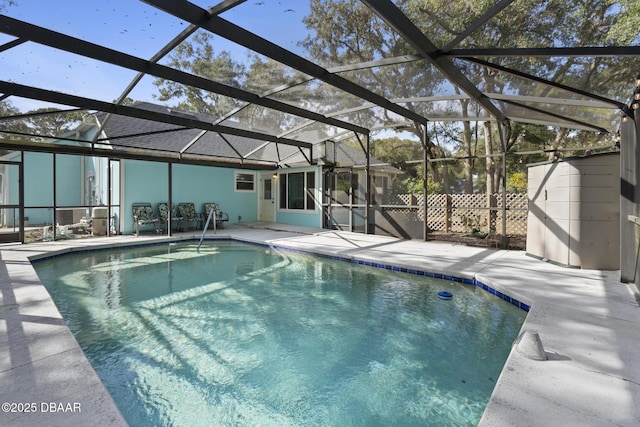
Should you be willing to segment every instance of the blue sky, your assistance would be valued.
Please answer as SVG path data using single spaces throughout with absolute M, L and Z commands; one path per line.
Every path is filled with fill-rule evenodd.
M 18 0 L 18 5 L 5 8 L 4 13 L 8 16 L 91 42 L 104 45 L 147 60 L 189 24 L 139 1 L 125 0 L 100 1 L 96 0 L 66 0 L 62 2 L 47 0 Z M 29 42 L 18 47 L 0 52 L 0 68 L 3 74 L 2 79 L 106 101 L 111 101 L 118 97 L 136 73 Z M 221 16 L 301 55 L 297 43 L 305 37 L 306 31 L 301 21 L 308 10 L 308 3 L 300 0 L 250 0 Z M 217 51 L 226 50 L 232 52 L 235 60 L 242 61 L 247 57 L 248 50 L 214 36 L 214 47 Z M 146 77 L 131 95 L 135 99 L 153 101 L 150 93 L 155 93 L 152 77 Z M 10 98 L 11 102 L 22 110 L 39 108 L 45 105 L 33 101 Z M 206 2 L 201 0 L 193 2 L 203 8 L 209 7 L 218 1 Z M 10 36 L 0 33 L 0 45 L 14 39 Z

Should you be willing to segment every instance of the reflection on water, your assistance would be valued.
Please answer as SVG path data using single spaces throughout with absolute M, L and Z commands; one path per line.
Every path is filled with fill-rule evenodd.
M 197 252 L 195 244 L 144 247 L 119 251 L 104 251 L 61 257 L 36 263 L 36 269 L 94 367 L 131 425 L 335 425 L 477 425 L 526 313 L 474 287 L 411 275 L 228 241 L 206 244 Z M 436 297 L 442 288 L 455 294 L 448 302 Z

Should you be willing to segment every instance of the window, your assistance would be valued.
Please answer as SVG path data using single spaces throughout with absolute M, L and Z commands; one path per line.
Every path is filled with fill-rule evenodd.
M 309 171 L 307 172 L 283 173 L 279 175 L 280 181 L 279 203 L 280 209 L 305 210 L 316 210 L 315 193 L 315 171 Z
M 255 191 L 255 173 L 249 173 L 235 172 L 235 191 L 244 191 L 251 192 Z

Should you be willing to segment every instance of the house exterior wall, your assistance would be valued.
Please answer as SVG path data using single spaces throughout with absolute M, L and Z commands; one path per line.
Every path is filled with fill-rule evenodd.
M 174 206 L 182 202 L 194 202 L 197 212 L 203 212 L 203 204 L 209 202 L 217 202 L 230 219 L 229 224 L 237 223 L 240 216 L 242 222 L 258 221 L 258 190 L 259 172 L 242 169 L 241 173 L 255 173 L 254 191 L 235 191 L 235 173 L 238 169 L 211 167 L 193 165 L 173 164 L 172 169 L 172 194 Z M 121 219 L 121 231 L 126 234 L 133 233 L 135 229 L 133 222 L 131 204 L 138 202 L 149 202 L 155 209 L 157 203 L 168 201 L 168 167 L 166 163 L 131 160 L 124 160 L 122 168 L 123 191 L 121 209 L 124 213 Z M 280 223 L 312 227 L 322 227 L 321 185 L 322 181 L 322 172 L 320 167 L 287 168 L 286 172 L 298 172 L 315 171 L 315 191 L 316 205 L 314 211 L 279 209 L 279 179 L 276 180 L 274 192 L 276 206 L 275 221 Z
M 53 224 L 54 182 L 56 186 L 55 203 L 61 215 L 72 208 L 90 205 L 105 205 L 109 202 L 108 195 L 107 168 L 112 165 L 112 205 L 119 205 L 111 211 L 116 219 L 116 230 L 126 235 L 135 232 L 131 204 L 137 202 L 148 202 L 157 210 L 157 203 L 169 201 L 169 168 L 170 166 L 173 186 L 171 190 L 174 206 L 181 202 L 194 202 L 197 212 L 203 212 L 203 203 L 217 202 L 230 219 L 230 223 L 257 221 L 259 212 L 259 171 L 191 165 L 135 160 L 130 159 L 111 162 L 106 158 L 60 154 L 54 155 L 50 153 L 24 152 L 23 162 L 25 181 L 25 216 L 32 227 Z M 304 172 L 313 170 L 315 174 L 315 184 L 314 195 L 316 202 L 314 210 L 280 209 L 278 180 L 275 181 L 274 195 L 276 204 L 275 221 L 288 224 L 315 227 L 322 227 L 322 169 L 316 166 L 286 169 L 287 172 Z M 19 204 L 18 172 L 14 173 L 4 172 L 6 204 Z M 237 191 L 235 183 L 236 172 L 255 175 L 254 189 L 250 191 Z M 83 209 L 73 209 L 73 222 L 78 212 Z M 85 216 L 92 216 L 89 208 Z
M 240 215 L 243 222 L 257 221 L 258 203 L 258 188 L 257 174 L 254 173 L 254 191 L 235 191 L 235 173 L 238 169 L 200 166 L 194 165 L 176 165 L 173 170 L 173 185 L 174 203 L 185 202 L 194 202 L 197 212 L 204 212 L 203 203 L 214 202 L 218 203 L 222 211 L 229 215 L 229 224 L 237 223 Z M 243 173 L 253 173 L 249 170 L 242 170 Z
M 107 162 L 106 158 L 59 154 L 31 152 L 24 152 L 23 158 L 25 219 L 28 218 L 29 225 L 48 225 L 53 223 L 53 209 L 46 206 L 53 206 L 55 193 L 55 205 L 59 208 L 80 206 L 90 204 L 96 205 L 105 204 L 107 200 L 106 166 Z M 19 196 L 18 173 L 11 173 L 6 178 L 8 182 L 6 188 L 5 203 L 14 204 L 19 204 Z M 93 202 L 84 194 L 87 184 L 87 177 L 89 172 L 97 181 L 99 192 L 92 194 Z M 89 140 L 96 132 L 96 128 L 92 128 L 73 136 Z M 14 157 L 7 158 L 12 161 L 19 161 L 20 153 L 16 152 Z M 61 140 L 57 144 L 73 145 L 78 143 Z M 14 226 L 12 215 L 11 220 L 7 225 Z M 55 163 L 55 182 L 53 171 Z M 54 194 L 54 181 L 56 186 Z
M 25 152 L 23 159 L 24 185 L 24 195 L 25 217 L 29 218 L 29 224 L 53 224 L 53 210 L 50 208 L 35 208 L 38 206 L 49 206 L 53 205 L 53 154 L 41 153 Z M 16 182 L 11 196 L 12 200 L 18 200 L 18 186 Z M 12 178 L 17 180 L 17 176 Z
M 321 216 L 318 208 L 313 212 L 302 212 L 278 211 L 276 213 L 276 222 L 278 223 L 302 226 L 309 227 L 322 227 Z
M 30 206 L 53 205 L 53 155 L 48 153 L 26 152 L 25 151 L 23 161 L 25 187 L 24 202 L 25 206 Z
M 68 155 L 56 155 L 56 204 L 59 206 L 78 206 L 83 204 L 82 197 L 82 180 L 81 167 L 82 159 L 80 156 Z M 49 176 L 46 180 L 50 180 Z M 25 187 L 25 194 L 27 189 Z
M 280 189 L 280 183 L 285 174 L 279 174 L 276 181 L 275 198 L 276 207 L 275 222 L 279 223 L 310 227 L 322 227 L 322 167 L 298 167 L 286 168 L 285 173 L 315 171 L 315 185 L 314 196 L 316 201 L 314 210 L 282 209 L 280 205 L 281 194 Z
M 161 202 L 166 202 L 168 199 L 168 167 L 165 163 L 133 160 L 123 160 L 121 171 L 123 183 L 123 187 L 121 208 L 122 216 L 120 219 L 120 229 L 123 234 L 130 234 L 135 231 L 133 222 L 132 203 L 146 202 L 150 203 L 155 209 L 155 204 Z
M 46 153 L 25 152 L 23 160 L 24 176 L 24 197 L 25 215 L 30 225 L 48 225 L 53 223 L 53 209 L 45 207 L 54 205 L 54 181 L 53 176 L 54 154 Z M 58 207 L 82 205 L 82 194 L 81 157 L 70 155 L 56 155 L 55 161 L 56 167 L 56 187 L 55 198 Z M 16 168 L 11 168 L 13 173 L 7 174 L 6 204 L 19 204 L 19 177 Z M 8 220 L 8 226 L 14 226 L 12 216 Z
M 230 224 L 236 223 L 240 215 L 243 221 L 256 221 L 258 205 L 257 184 L 256 179 L 254 191 L 235 191 L 235 169 L 193 165 L 173 164 L 172 169 L 172 199 L 174 206 L 182 202 L 193 202 L 197 212 L 203 213 L 203 203 L 214 202 L 218 203 L 221 209 L 229 215 Z M 169 167 L 166 163 L 132 160 L 124 160 L 122 168 L 123 191 L 121 209 L 125 213 L 121 219 L 121 229 L 124 234 L 134 233 L 135 229 L 132 216 L 132 203 L 141 202 L 148 202 L 156 209 L 157 203 L 168 201 L 169 195 Z

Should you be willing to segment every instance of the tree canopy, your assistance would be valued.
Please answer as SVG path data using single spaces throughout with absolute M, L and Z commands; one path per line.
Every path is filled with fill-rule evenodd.
M 77 111 L 71 112 L 60 112 L 60 110 L 53 108 L 42 108 L 21 113 L 20 110 L 7 100 L 4 100 L 0 102 L 0 117 L 6 117 L 3 121 L 3 132 L 11 139 L 15 141 L 42 141 L 48 138 L 53 138 L 73 129 L 79 124 L 82 119 L 82 113 Z M 6 154 L 12 150 L 0 150 L 0 155 Z
M 308 14 L 302 19 L 310 34 L 298 44 L 307 56 L 324 68 L 340 67 L 336 74 L 427 118 L 434 118 L 434 124 L 426 127 L 382 108 L 367 108 L 366 102 L 319 79 L 313 79 L 283 64 L 247 49 L 245 56 L 219 48 L 212 34 L 203 30 L 197 32 L 170 52 L 163 64 L 263 98 L 267 97 L 348 122 L 365 123 L 372 129 L 401 127 L 412 135 L 410 144 L 375 134 L 377 155 L 387 158 L 392 165 L 404 163 L 405 171 L 413 170 L 408 165 L 426 153 L 430 177 L 445 191 L 460 188 L 460 179 L 466 192 L 477 191 L 478 174 L 486 184 L 485 191 L 495 193 L 505 179 L 499 159 L 514 151 L 547 149 L 549 158 L 556 156 L 561 149 L 612 144 L 614 136 L 601 136 L 594 132 L 539 125 L 554 114 L 568 116 L 589 125 L 592 115 L 584 109 L 578 116 L 567 103 L 539 101 L 545 97 L 581 101 L 580 95 L 549 84 L 525 78 L 527 74 L 610 98 L 626 91 L 627 76 L 635 76 L 640 66 L 640 58 L 596 56 L 511 55 L 495 56 L 491 63 L 475 58 L 448 58 L 475 87 L 498 103 L 507 116 L 523 108 L 508 102 L 509 97 L 522 97 L 517 101 L 540 110 L 528 110 L 530 124 L 506 121 L 501 126 L 476 102 L 455 85 L 428 59 L 415 58 L 416 47 L 411 45 L 360 0 L 310 0 Z M 465 29 L 497 4 L 492 0 L 468 0 L 460 3 L 447 0 L 399 0 L 394 3 L 442 53 L 457 48 L 512 48 L 586 46 L 621 46 L 639 43 L 640 6 L 636 0 L 548 0 L 541 2 L 517 0 L 466 35 Z M 299 117 L 172 81 L 157 78 L 155 99 L 181 109 L 211 115 L 216 123 L 239 121 L 276 136 L 309 122 Z M 62 132 L 77 118 L 38 110 L 32 118 L 11 121 L 15 137 L 48 136 Z M 507 155 L 507 170 L 517 172 L 521 166 L 520 160 Z M 16 5 L 16 0 L 0 0 L 0 10 Z M 13 115 L 10 103 L 4 101 L 0 106 Z M 442 158 L 461 158 L 455 162 L 433 162 Z M 396 59 L 388 62 L 369 63 L 384 59 Z M 419 170 L 412 178 L 422 180 Z M 517 71 L 508 73 L 503 66 Z
M 547 47 L 624 45 L 638 40 L 638 3 L 633 1 L 585 0 L 579 2 L 571 1 L 519 2 L 503 10 L 462 42 L 464 47 Z M 428 132 L 427 144 L 428 158 L 443 156 L 442 145 L 434 140 L 439 135 L 448 140 L 445 144 L 451 147 L 465 159 L 465 191 L 473 191 L 472 176 L 477 157 L 484 164 L 487 177 L 487 192 L 497 192 L 502 172 L 493 160 L 496 155 L 519 145 L 538 143 L 538 148 L 543 149 L 611 143 L 614 137 L 604 138 L 592 132 L 513 123 L 505 129 L 503 148 L 495 124 L 476 115 L 476 106 L 468 99 L 461 99 L 458 106 L 448 105 L 460 112 L 461 121 L 447 130 Z M 330 1 L 326 0 L 311 0 L 311 12 L 304 22 L 315 32 L 302 43 L 310 55 L 325 64 L 363 62 L 402 55 L 411 52 L 406 43 L 360 2 L 353 0 Z M 551 81 L 593 91 L 601 95 L 613 97 L 625 89 L 616 86 L 620 75 L 635 75 L 636 69 L 630 66 L 638 63 L 599 57 L 513 57 L 502 57 L 497 65 L 508 66 L 524 73 L 544 76 Z M 496 2 L 484 0 L 453 2 L 446 0 L 401 0 L 396 3 L 437 46 L 445 46 Z M 447 81 L 426 63 L 418 62 L 398 66 L 367 69 L 351 77 L 380 93 L 410 98 L 438 95 Z M 539 84 L 484 65 L 468 62 L 463 68 L 465 76 L 486 93 L 544 96 L 562 91 L 550 85 Z M 429 117 L 433 104 L 408 102 L 407 106 Z M 408 130 L 422 140 L 423 127 L 415 123 Z M 443 171 L 430 163 L 432 173 L 436 180 L 443 182 Z M 553 106 L 561 114 L 568 106 Z M 483 123 L 481 132 L 477 131 L 478 121 Z M 571 95 L 558 93 L 558 97 Z M 482 145 L 484 152 L 477 151 Z

